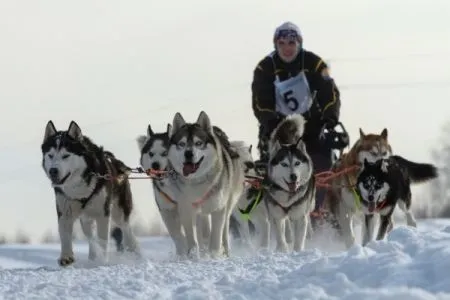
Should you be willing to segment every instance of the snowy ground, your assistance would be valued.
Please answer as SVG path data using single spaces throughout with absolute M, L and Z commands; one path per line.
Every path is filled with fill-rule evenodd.
M 176 261 L 171 258 L 172 246 L 166 237 L 140 239 L 145 252 L 145 261 L 120 260 L 116 257 L 115 262 L 107 266 L 95 266 L 87 264 L 87 246 L 83 243 L 77 243 L 75 249 L 78 261 L 74 267 L 59 269 L 56 265 L 59 249 L 59 244 L 41 245 L 6 245 L 0 247 L 0 299 L 216 299 L 368 299 L 372 300 L 379 299 L 450 299 L 450 281 L 447 277 L 450 267 L 450 220 L 420 220 L 418 230 L 399 226 L 391 232 L 386 241 L 372 243 L 366 248 L 356 246 L 348 251 L 344 251 L 328 237 L 313 242 L 304 253 L 290 254 L 254 254 L 236 245 L 233 258 L 222 260 Z M 322 250 L 312 249 L 315 245 Z
M 367 248 L 355 247 L 345 252 L 328 238 L 317 240 L 304 253 L 290 254 L 252 254 L 236 245 L 234 258 L 224 260 L 176 261 L 171 258 L 172 246 L 166 237 L 149 238 L 141 239 L 146 258 L 143 262 L 120 260 L 116 257 L 115 262 L 107 266 L 95 266 L 87 264 L 87 246 L 83 243 L 77 243 L 75 249 L 78 261 L 75 266 L 61 270 L 56 266 L 59 244 L 41 245 L 7 245 L 0 247 L 0 292 L 1 299 L 216 299 L 374 299 L 450 299 L 450 281 L 447 276 L 450 265 L 450 220 L 428 220 L 419 222 L 419 230 L 398 226 L 385 241 L 371 243 Z M 310 249 L 316 245 L 323 250 Z

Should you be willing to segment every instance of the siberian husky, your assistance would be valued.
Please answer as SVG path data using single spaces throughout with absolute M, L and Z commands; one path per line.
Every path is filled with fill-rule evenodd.
M 140 254 L 138 243 L 131 229 L 129 220 L 133 207 L 132 195 L 129 182 L 127 177 L 130 170 L 123 162 L 115 158 L 113 154 L 96 145 L 87 137 L 82 132 L 76 122 L 72 120 L 67 131 L 58 131 L 50 120 L 46 125 L 43 142 L 41 148 L 43 157 L 42 166 L 53 187 L 55 194 L 59 233 L 61 241 L 61 253 L 57 263 L 62 266 L 68 266 L 75 261 L 72 242 L 74 222 L 80 217 L 82 229 L 89 241 L 89 259 L 94 260 L 98 256 L 94 241 L 93 226 L 95 220 L 97 227 L 97 234 L 103 254 L 107 258 L 111 224 L 111 218 L 122 231 L 125 250 Z
M 263 195 L 263 190 L 252 186 L 251 184 L 246 184 L 243 192 L 235 208 L 231 217 L 231 224 L 236 224 L 235 229 L 238 233 L 242 243 L 252 248 L 251 235 L 251 229 L 260 235 L 260 244 L 263 248 L 267 248 L 269 245 L 270 233 L 270 226 L 266 206 L 262 203 Z M 252 148 L 251 145 L 246 147 L 243 143 L 237 142 L 231 142 L 231 143 L 238 153 L 243 167 L 245 176 L 259 177 L 255 165 L 251 152 Z
M 385 236 L 387 231 L 393 228 L 392 214 L 398 202 L 399 207 L 406 215 L 407 226 L 416 227 L 416 221 L 410 209 L 411 205 L 411 190 L 410 185 L 413 183 L 425 182 L 438 176 L 436 167 L 430 164 L 414 163 L 400 156 L 394 155 L 388 158 L 378 160 L 373 163 L 369 163 L 367 159 L 364 159 L 364 166 L 358 177 L 356 186 L 363 212 L 365 216 L 363 235 L 363 246 L 374 239 L 375 223 L 374 215 L 379 215 L 381 220 L 377 236 L 377 240 L 382 240 Z
M 217 126 L 212 126 L 209 116 L 203 110 L 195 123 L 187 123 L 180 113 L 175 113 L 171 130 L 168 156 L 170 165 L 176 174 L 172 183 L 175 198 L 178 204 L 180 219 L 186 235 L 188 256 L 196 259 L 199 255 L 199 244 L 196 230 L 197 216 L 210 216 L 211 222 L 209 245 L 209 254 L 214 257 L 229 255 L 229 223 L 232 212 L 243 190 L 244 176 L 244 171 L 239 160 L 239 156 L 232 148 L 227 136 Z
M 272 133 L 269 142 L 269 159 L 267 172 L 268 186 L 264 194 L 264 201 L 268 211 L 269 217 L 275 226 L 277 245 L 276 250 L 284 252 L 288 251 L 288 242 L 285 237 L 291 235 L 286 233 L 286 228 L 292 221 L 294 240 L 293 251 L 300 251 L 304 249 L 306 236 L 308 231 L 310 218 L 309 214 L 313 211 L 315 204 L 315 178 L 313 174 L 313 170 L 312 161 L 306 150 L 302 137 L 304 130 L 305 121 L 303 116 L 297 114 L 288 116 L 281 122 L 278 125 Z
M 177 207 L 177 203 L 173 195 L 171 188 L 171 184 L 170 171 L 168 165 L 169 137 L 172 125 L 168 124 L 166 132 L 158 133 L 153 132 L 150 124 L 147 129 L 147 135 L 141 135 L 137 137 L 137 142 L 140 152 L 140 165 L 146 170 L 150 170 L 161 171 L 160 175 L 154 175 L 157 177 L 152 180 L 152 184 L 155 200 L 162 219 L 170 236 L 175 244 L 176 254 L 180 256 L 185 253 L 185 236 L 181 225 Z
M 332 172 L 346 171 L 345 175 L 336 177 L 330 181 L 331 188 L 328 189 L 324 200 L 324 209 L 330 212 L 332 218 L 336 218 L 339 230 L 346 246 L 348 248 L 355 244 L 355 239 L 353 221 L 354 217 L 362 218 L 362 214 L 359 201 L 356 190 L 356 182 L 358 175 L 363 167 L 363 163 L 365 159 L 369 162 L 374 162 L 378 160 L 387 158 L 392 155 L 392 148 L 388 140 L 388 132 L 385 127 L 379 135 L 374 133 L 366 134 L 360 128 L 360 136 L 349 151 L 345 153 L 336 161 L 331 170 Z

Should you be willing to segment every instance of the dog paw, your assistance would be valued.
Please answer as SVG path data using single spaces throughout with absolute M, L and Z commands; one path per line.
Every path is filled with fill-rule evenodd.
M 288 251 L 288 245 L 286 244 L 280 244 L 282 245 L 278 245 L 276 248 L 276 252 L 287 253 Z
M 298 244 L 294 244 L 293 251 L 296 252 L 302 252 L 304 249 L 305 248 L 304 245 Z
M 65 267 L 70 265 L 74 263 L 75 260 L 73 255 L 69 255 L 71 256 L 63 256 L 58 259 L 58 263 L 61 267 Z
M 219 249 L 221 250 L 216 250 L 210 251 L 210 257 L 213 259 L 218 259 L 226 257 L 226 254 L 224 249 Z
M 195 260 L 199 260 L 200 258 L 200 252 L 198 247 L 194 247 L 188 250 L 188 254 L 187 256 L 191 259 Z

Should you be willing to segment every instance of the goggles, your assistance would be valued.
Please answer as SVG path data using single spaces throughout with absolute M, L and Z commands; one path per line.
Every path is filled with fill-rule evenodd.
M 274 39 L 277 40 L 281 38 L 285 38 L 291 40 L 295 40 L 299 39 L 299 35 L 297 31 L 292 29 L 283 29 L 276 32 L 275 35 Z

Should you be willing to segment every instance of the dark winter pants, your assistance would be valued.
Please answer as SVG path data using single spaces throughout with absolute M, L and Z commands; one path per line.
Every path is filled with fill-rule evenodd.
M 314 170 L 314 174 L 330 170 L 332 164 L 331 155 L 331 149 L 327 149 L 318 151 L 314 152 L 312 150 L 309 154 L 313 162 Z M 317 187 L 316 194 L 316 204 L 315 209 L 317 210 L 323 203 L 326 192 L 326 189 L 321 187 Z

